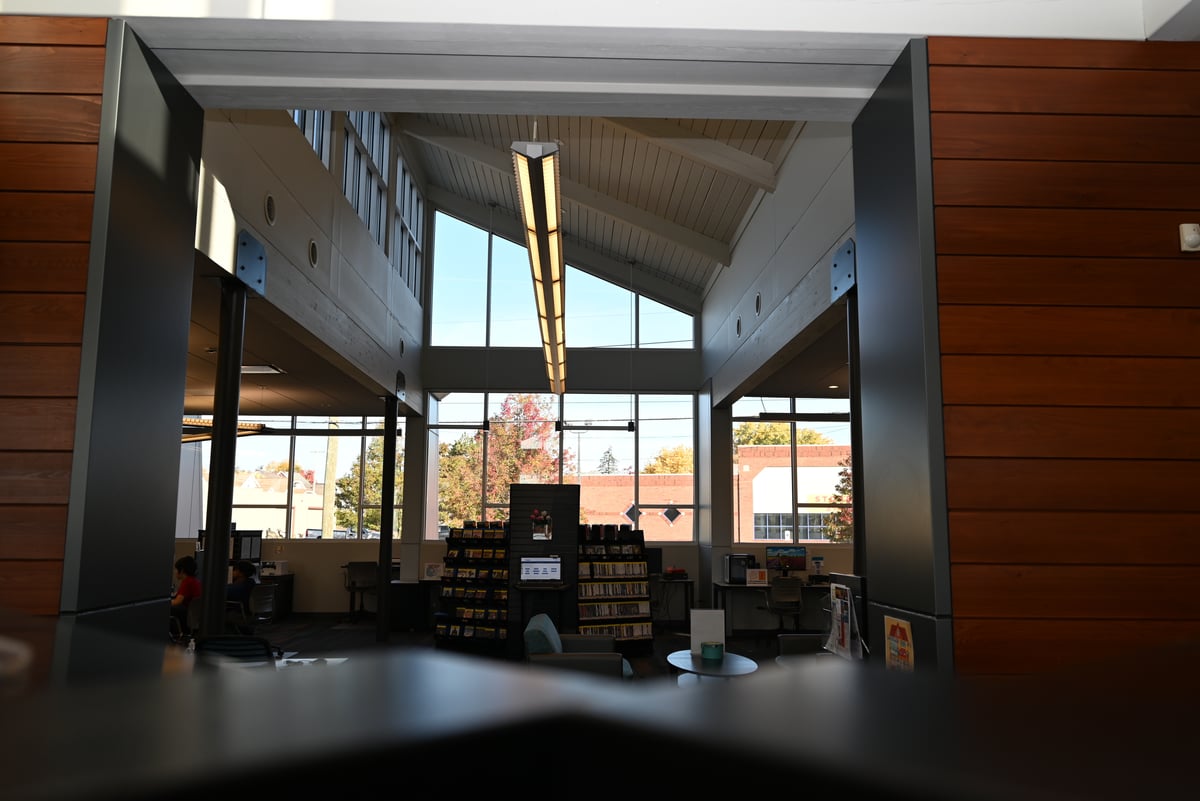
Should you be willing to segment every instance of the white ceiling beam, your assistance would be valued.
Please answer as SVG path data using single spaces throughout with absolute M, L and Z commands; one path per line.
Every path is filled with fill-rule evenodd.
M 657 237 L 665 239 L 725 266 L 730 263 L 732 249 L 726 244 L 567 179 L 560 179 L 564 203 L 577 204 L 626 223 Z M 511 175 L 513 171 L 511 155 L 469 138 L 461 136 L 419 118 L 402 114 L 399 118 L 403 133 L 439 148 L 473 160 L 502 173 Z
M 1015 36 L 1117 39 L 1143 37 L 1142 3 L 1132 0 L 922 0 L 808 0 L 784 4 L 776 0 L 742 0 L 736 3 L 698 3 L 676 0 L 648 3 L 643 0 L 608 0 L 600 17 L 589 3 L 555 7 L 552 24 L 547 25 L 545 8 L 535 4 L 502 4 L 457 0 L 435 3 L 387 3 L 376 0 L 339 0 L 335 2 L 249 2 L 245 0 L 212 0 L 169 4 L 147 0 L 4 0 L 5 14 L 56 14 L 135 18 L 142 17 L 179 21 L 199 15 L 227 21 L 231 28 L 254 22 L 306 24 L 310 27 L 348 24 L 429 25 L 452 34 L 459 28 L 500 27 L 523 29 L 542 41 L 554 41 L 564 29 L 589 31 L 598 48 L 606 42 L 629 42 L 631 34 L 642 33 L 675 40 L 682 48 L 697 42 L 757 40 L 765 28 L 781 36 L 846 35 L 898 35 Z
M 747 182 L 768 192 L 774 192 L 776 186 L 775 167 L 769 162 L 723 143 L 704 136 L 697 132 L 666 119 L 648 119 L 607 117 L 602 119 L 607 123 L 634 136 L 645 140 L 686 159 L 700 163 L 714 170 Z

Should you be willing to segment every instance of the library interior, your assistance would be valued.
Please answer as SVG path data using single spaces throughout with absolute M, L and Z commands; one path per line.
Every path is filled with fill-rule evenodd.
M 741 780 L 769 790 L 864 793 L 880 799 L 1100 799 L 1189 794 L 1199 698 L 1190 675 L 1200 643 L 1200 440 L 1200 162 L 1200 1 L 751 3 L 727 9 L 613 1 L 607 23 L 568 7 L 555 18 L 455 1 L 425 10 L 352 0 L 297 11 L 232 3 L 144 15 L 115 0 L 10 0 L 0 14 L 0 698 L 0 795 L 12 800 L 207 799 L 228 791 L 360 797 L 384 786 L 431 792 L 574 791 L 587 771 L 606 785 L 708 792 Z

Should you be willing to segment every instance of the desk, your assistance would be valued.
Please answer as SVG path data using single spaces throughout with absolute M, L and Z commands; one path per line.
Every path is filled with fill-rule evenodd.
M 564 602 L 568 595 L 574 600 L 574 593 L 566 593 L 567 588 L 574 588 L 565 582 L 544 581 L 540 582 L 516 582 L 513 587 L 517 594 L 518 610 L 517 618 L 514 622 L 519 628 L 515 629 L 520 634 L 530 618 L 540 612 L 546 612 L 559 630 L 573 630 L 576 625 L 576 616 L 567 614 Z M 538 597 L 548 593 L 554 595 L 555 600 L 554 604 L 539 603 Z M 530 610 L 526 609 L 526 596 L 533 596 L 529 602 Z
M 417 580 L 409 581 L 394 579 L 390 582 L 389 609 L 390 631 L 432 631 L 434 627 L 434 614 L 439 605 L 441 580 Z
M 730 678 L 750 674 L 757 670 L 757 663 L 752 659 L 736 654 L 725 652 L 722 660 L 704 660 L 698 655 L 694 655 L 688 648 L 670 653 L 667 658 L 668 663 L 682 671 L 704 677 Z
M 294 572 L 284 574 L 267 574 L 259 576 L 259 583 L 274 586 L 275 590 L 269 621 L 273 623 L 285 618 L 292 613 L 294 593 Z
M 830 624 L 829 599 L 830 589 L 828 584 L 803 585 L 802 592 L 804 611 L 801 617 L 801 631 L 828 631 Z M 713 608 L 725 609 L 727 601 L 726 597 L 728 593 L 735 592 L 741 593 L 752 592 L 761 596 L 765 605 L 769 584 L 736 584 L 714 580 L 712 585 L 713 589 Z M 726 614 L 727 632 L 731 630 L 731 617 Z
M 341 565 L 344 571 L 345 586 L 349 594 L 349 616 L 352 621 L 365 611 L 365 597 L 369 594 L 376 595 L 378 591 L 378 562 L 367 562 L 349 562 Z M 391 565 L 390 576 L 392 580 L 400 579 L 400 562 L 393 560 Z M 356 594 L 358 602 L 357 611 L 355 607 L 355 598 Z

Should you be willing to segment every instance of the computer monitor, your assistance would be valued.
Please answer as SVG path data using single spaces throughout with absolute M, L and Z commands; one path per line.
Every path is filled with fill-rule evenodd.
M 642 549 L 647 562 L 647 573 L 651 575 L 661 574 L 663 571 L 663 556 L 661 547 L 646 547 Z
M 765 553 L 765 562 L 767 570 L 793 570 L 802 571 L 806 570 L 806 546 L 766 546 Z
M 561 561 L 560 556 L 539 556 L 537 557 L 521 557 L 520 564 L 520 582 L 524 583 L 539 582 L 562 582 Z

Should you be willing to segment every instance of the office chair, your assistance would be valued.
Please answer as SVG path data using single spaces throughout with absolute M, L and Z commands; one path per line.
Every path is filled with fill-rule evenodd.
M 250 600 L 250 618 L 253 623 L 268 623 L 273 620 L 275 612 L 276 587 L 271 584 L 259 583 L 253 588 Z
M 276 658 L 282 658 L 282 650 L 271 645 L 264 637 L 250 635 L 226 634 L 197 638 L 195 650 L 197 657 L 217 657 L 206 661 L 210 664 L 216 664 L 222 661 L 230 661 L 244 663 L 254 663 L 253 666 L 274 667 Z
M 247 614 L 242 604 L 238 601 L 226 600 L 225 605 L 225 622 L 226 630 L 232 633 L 244 635 L 250 635 L 254 633 L 253 621 Z
M 375 562 L 348 562 L 344 567 L 345 586 L 350 596 L 349 612 L 351 620 L 357 619 L 359 615 L 365 611 L 364 603 L 366 594 L 377 594 L 378 576 L 379 565 Z M 355 594 L 358 594 L 358 609 L 355 609 Z
M 800 631 L 800 617 L 803 612 L 803 600 L 802 589 L 805 582 L 803 578 L 795 576 L 774 576 L 766 592 L 766 606 L 758 608 L 763 608 L 779 617 L 779 630 L 784 629 L 784 617 L 792 617 L 792 631 Z
M 814 655 L 832 653 L 825 650 L 825 644 L 829 635 L 822 633 L 791 633 L 786 632 L 777 634 L 778 655 Z

